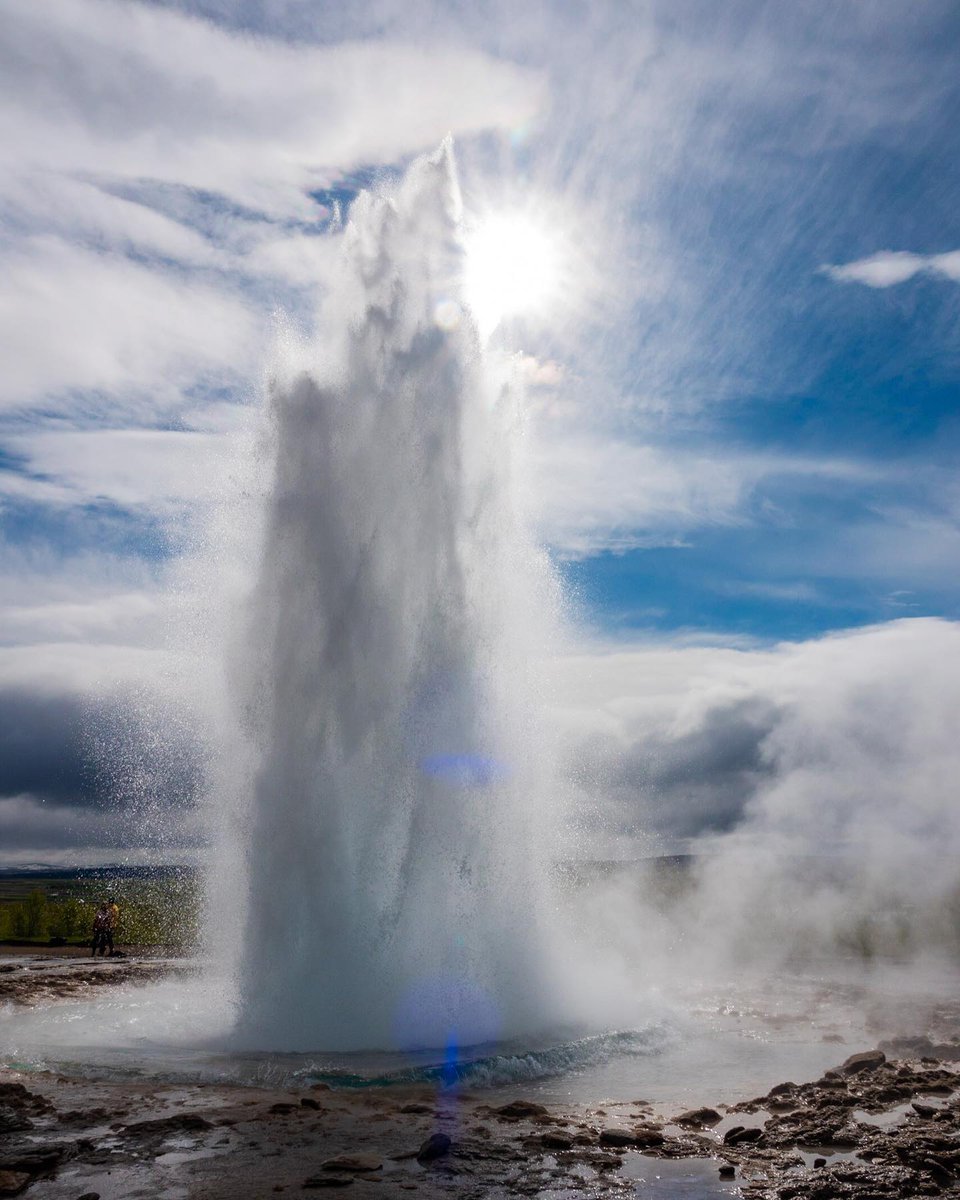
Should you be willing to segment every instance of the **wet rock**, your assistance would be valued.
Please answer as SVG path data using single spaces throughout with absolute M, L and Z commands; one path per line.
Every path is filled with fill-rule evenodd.
M 382 1169 L 382 1161 L 375 1156 L 358 1154 L 354 1155 L 344 1154 L 325 1161 L 321 1165 L 321 1171 L 328 1172 L 337 1172 L 342 1174 L 367 1173 L 378 1171 Z
M 300 1101 L 300 1107 L 313 1110 L 321 1110 L 322 1106 L 314 1097 L 302 1097 Z
M 0 1196 L 14 1196 L 25 1190 L 32 1178 L 30 1173 L 23 1171 L 0 1170 Z
M 734 1126 L 725 1133 L 723 1141 L 724 1146 L 734 1146 L 749 1143 L 757 1143 L 763 1138 L 764 1132 L 761 1128 L 748 1128 L 740 1126 Z
M 515 1121 L 547 1116 L 549 1112 L 543 1105 L 520 1099 L 509 1103 L 493 1110 L 502 1120 Z
M 282 1115 L 288 1115 L 298 1109 L 299 1105 L 289 1102 L 275 1102 L 268 1110 L 271 1114 Z
M 618 1128 L 608 1128 L 600 1131 L 599 1141 L 601 1146 L 614 1147 L 622 1146 L 623 1147 L 636 1145 L 636 1136 L 634 1132 L 629 1130 Z
M 573 1147 L 574 1141 L 573 1137 L 569 1134 L 559 1131 L 548 1131 L 542 1135 L 541 1141 L 543 1146 L 548 1149 L 564 1151 L 569 1150 Z
M 77 1200 L 100 1200 L 100 1193 L 91 1191 L 83 1194 Z
M 166 1135 L 176 1132 L 202 1131 L 214 1129 L 213 1123 L 198 1113 L 180 1113 L 163 1118 L 158 1118 L 121 1126 L 119 1127 L 125 1135 L 143 1136 Z
M 932 1176 L 935 1182 L 942 1187 L 948 1187 L 956 1181 L 956 1176 L 939 1162 L 935 1159 L 927 1158 L 920 1163 L 922 1169 Z
M 4 1082 L 0 1084 L 0 1105 L 16 1110 L 35 1115 L 42 1115 L 51 1113 L 55 1111 L 54 1106 L 43 1096 L 37 1093 L 30 1092 L 24 1085 L 18 1083 Z
M 413 1102 L 401 1106 L 399 1110 L 400 1114 L 431 1114 L 434 1110 L 433 1106 L 419 1102 Z
M 814 1159 L 813 1166 L 815 1168 L 824 1168 L 827 1164 L 827 1159 L 824 1157 L 818 1157 Z
M 853 1054 L 845 1060 L 839 1069 L 844 1075 L 852 1075 L 875 1070 L 883 1066 L 887 1061 L 886 1056 L 880 1049 Z
M 682 1126 L 696 1127 L 711 1126 L 721 1121 L 721 1115 L 714 1109 L 707 1107 L 702 1107 L 697 1109 L 685 1111 L 673 1119 L 673 1123 Z
M 26 1130 L 33 1127 L 33 1121 L 19 1108 L 4 1104 L 0 1104 L 0 1135 Z
M 637 1147 L 641 1149 L 651 1149 L 662 1147 L 665 1142 L 665 1137 L 660 1129 L 650 1126 L 642 1126 L 634 1129 L 634 1142 Z
M 724 1164 L 719 1167 L 718 1174 L 721 1179 L 731 1179 L 735 1177 L 736 1169 L 734 1165 L 730 1164 Z
M 416 1156 L 418 1162 L 423 1163 L 433 1161 L 448 1154 L 451 1147 L 451 1138 L 440 1131 L 431 1135 L 421 1146 Z
M 592 1154 L 588 1160 L 589 1164 L 599 1171 L 603 1171 L 618 1168 L 622 1166 L 622 1161 L 620 1157 L 612 1154 L 601 1154 Z
M 305 1189 L 334 1188 L 341 1188 L 351 1186 L 354 1181 L 353 1176 L 345 1175 L 323 1174 L 307 1178 L 301 1186 Z

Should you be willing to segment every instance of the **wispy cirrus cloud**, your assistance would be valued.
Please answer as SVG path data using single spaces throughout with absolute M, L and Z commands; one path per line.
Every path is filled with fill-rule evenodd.
M 879 289 L 895 286 L 919 275 L 928 275 L 960 283 L 960 251 L 926 255 L 902 251 L 882 251 L 870 256 L 842 265 L 826 265 L 820 268 L 821 272 L 838 283 L 857 283 Z

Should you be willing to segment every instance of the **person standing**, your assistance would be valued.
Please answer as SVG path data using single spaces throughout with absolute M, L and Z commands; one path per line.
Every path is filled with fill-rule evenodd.
M 110 923 L 110 915 L 107 903 L 103 901 L 98 908 L 94 919 L 91 955 L 96 958 L 98 950 L 102 957 L 106 952 Z
M 109 950 L 109 954 L 112 956 L 114 952 L 114 935 L 118 933 L 120 910 L 115 898 L 116 897 L 110 896 L 107 903 L 108 923 L 106 934 L 106 939 Z

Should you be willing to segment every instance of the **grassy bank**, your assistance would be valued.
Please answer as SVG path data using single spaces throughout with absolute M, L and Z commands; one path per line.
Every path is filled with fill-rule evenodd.
M 114 937 L 115 944 L 160 945 L 182 951 L 196 944 L 199 928 L 200 887 L 195 873 L 188 871 L 167 871 L 155 876 L 111 874 L 102 878 L 93 873 L 81 873 L 77 876 L 5 875 L 0 883 L 0 941 L 17 941 L 48 945 L 51 939 L 62 939 L 68 944 L 84 944 L 90 941 L 96 907 L 109 896 L 114 897 L 120 909 L 120 925 Z

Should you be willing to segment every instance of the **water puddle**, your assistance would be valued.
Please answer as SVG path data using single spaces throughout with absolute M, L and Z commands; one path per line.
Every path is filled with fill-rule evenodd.
M 196 1161 L 221 1156 L 226 1153 L 225 1149 L 197 1149 L 188 1150 L 172 1150 L 158 1155 L 154 1160 L 155 1165 L 177 1166 Z
M 898 1128 L 906 1119 L 912 1116 L 925 1115 L 922 1110 L 933 1110 L 938 1112 L 949 1108 L 956 1093 L 952 1093 L 948 1095 L 921 1093 L 915 1100 L 907 1101 L 883 1112 L 868 1112 L 862 1109 L 854 1109 L 853 1116 L 856 1121 L 886 1131 Z M 916 1104 L 921 1109 L 919 1113 Z
M 636 1154 L 626 1155 L 621 1173 L 623 1178 L 632 1180 L 636 1196 L 658 1196 L 675 1200 L 713 1200 L 724 1197 L 738 1197 L 742 1194 L 737 1179 L 720 1179 L 719 1174 L 720 1161 L 713 1159 L 699 1159 L 667 1160 Z

